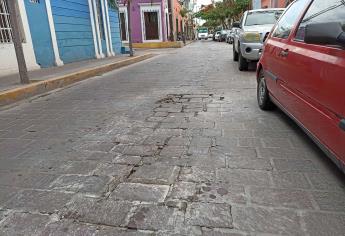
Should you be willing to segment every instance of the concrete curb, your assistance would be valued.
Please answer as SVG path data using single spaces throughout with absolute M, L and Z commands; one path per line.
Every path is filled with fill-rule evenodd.
M 92 68 L 86 69 L 72 73 L 54 78 L 41 81 L 36 80 L 32 78 L 33 83 L 17 88 L 4 91 L 0 92 L 0 106 L 8 105 L 15 102 L 43 93 L 56 89 L 61 88 L 66 86 L 89 78 L 101 74 L 103 74 L 110 71 L 142 61 L 150 58 L 156 55 L 149 53 L 142 55 L 138 56 L 124 60 L 99 66 Z
M 173 42 L 159 42 L 141 43 L 133 43 L 133 48 L 142 49 L 154 49 L 171 48 L 181 48 L 189 44 L 193 42 L 194 41 L 188 41 L 187 40 L 186 45 L 184 45 L 182 41 L 175 41 Z

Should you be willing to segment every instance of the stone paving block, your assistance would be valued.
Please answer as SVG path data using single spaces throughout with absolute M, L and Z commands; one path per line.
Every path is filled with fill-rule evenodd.
M 291 143 L 289 138 L 262 138 L 261 140 L 263 144 L 264 147 L 269 148 L 293 148 L 293 147 L 292 143 Z
M 189 137 L 177 136 L 178 137 L 173 137 L 169 140 L 168 145 L 169 146 L 189 146 L 190 144 L 190 139 Z
M 255 136 L 254 137 L 254 132 L 251 130 L 228 130 L 224 129 L 223 136 L 230 138 L 244 138 L 242 137 L 249 138 L 254 138 Z
M 146 145 L 150 145 L 163 146 L 167 141 L 169 137 L 170 139 L 170 136 L 168 135 L 161 135 L 157 136 L 155 135 L 151 135 L 153 136 L 149 136 L 144 140 L 143 144 Z
M 80 236 L 95 236 L 98 231 L 99 226 L 81 223 L 78 223 L 71 220 L 63 220 L 61 221 L 53 222 L 47 225 L 39 236 L 47 236 L 45 235 L 54 236 L 63 236 L 67 235 Z
M 276 209 L 253 207 L 232 207 L 233 224 L 235 229 L 238 229 L 244 231 L 248 231 L 257 234 L 276 234 L 283 235 L 303 235 L 300 223 L 300 219 L 296 212 L 290 210 L 280 209 Z
M 156 236 L 156 233 L 152 231 L 142 230 L 130 230 L 126 228 L 105 227 L 104 227 L 103 227 L 99 229 L 95 235 L 96 236 L 111 236 L 109 235 L 116 236 Z
M 189 160 L 190 160 L 189 163 L 191 166 L 200 167 L 207 167 L 212 168 L 210 167 L 217 168 L 225 168 L 226 166 L 226 158 L 222 156 L 216 156 L 208 154 L 209 155 L 196 155 L 188 156 Z M 186 158 L 181 158 L 181 160 L 185 159 Z
M 57 192 L 51 191 L 29 190 L 23 190 L 17 194 L 10 200 L 6 204 L 4 208 L 11 209 L 20 210 L 26 212 L 54 213 L 58 211 L 64 207 L 72 197 L 74 195 L 70 193 Z
M 130 177 L 130 181 L 134 182 L 150 184 L 167 184 L 169 185 L 175 182 L 179 173 L 179 167 L 173 166 L 150 165 L 145 165 L 140 167 L 139 167 L 137 171 L 133 174 Z
M 129 135 L 136 135 L 140 137 L 144 137 L 147 136 L 152 135 L 152 134 L 154 130 L 154 128 L 148 128 L 135 126 L 134 124 L 129 124 L 129 126 L 130 130 L 126 133 Z
M 48 189 L 50 184 L 55 180 L 57 179 L 58 175 L 54 175 L 39 173 L 16 172 L 15 172 L 0 172 L 0 186 L 20 187 L 23 188 L 45 189 Z
M 0 235 L 4 236 L 23 235 L 32 235 L 32 236 L 41 234 L 45 226 L 50 220 L 49 216 L 47 215 L 24 213 L 14 212 L 3 221 L 0 224 Z
M 0 210 L 6 202 L 11 199 L 14 195 L 20 191 L 20 189 L 18 189 L 11 187 L 7 187 L 4 186 L 0 187 Z
M 89 141 L 87 142 L 86 142 L 79 144 L 75 147 L 73 148 L 76 150 L 85 150 L 90 151 L 109 152 L 115 145 L 116 147 L 116 143 L 110 142 L 106 142 L 92 141 L 94 142 Z
M 31 159 L 25 158 L 27 159 L 23 159 L 13 158 L 9 159 L 5 158 L 7 159 L 0 159 L 0 171 L 28 171 L 31 169 L 37 168 L 37 163 L 38 165 L 39 160 Z
M 178 199 L 192 201 L 194 198 L 197 192 L 196 183 L 188 182 L 175 182 L 170 193 L 168 197 L 170 199 Z
M 132 206 L 130 202 L 107 200 L 103 200 L 95 198 L 89 198 L 80 196 L 76 196 L 66 207 L 63 212 L 63 217 L 68 219 L 75 220 L 82 222 L 94 224 L 99 224 L 111 226 L 121 226 L 125 224 L 125 220 L 130 211 Z
M 309 193 L 303 190 L 283 189 L 264 188 L 250 187 L 249 189 L 251 202 L 258 205 L 273 207 L 282 207 L 300 209 L 311 209 L 315 208 L 313 205 L 313 201 Z
M 138 145 L 134 146 L 130 146 L 126 147 L 123 153 L 124 155 L 141 156 L 154 156 L 157 151 L 158 147 L 153 145 Z
M 222 204 L 200 203 L 191 203 L 188 207 L 186 212 L 185 221 L 187 225 L 199 226 L 210 227 L 215 228 L 213 227 L 226 228 L 232 228 L 232 222 L 231 209 L 230 205 L 226 204 Z
M 161 123 L 159 126 L 159 128 L 164 129 L 178 129 L 183 128 L 186 126 L 181 122 L 177 123 Z
M 229 185 L 230 184 L 220 183 L 205 183 L 198 185 L 198 191 L 196 196 L 195 201 L 198 201 L 206 203 L 225 203 L 230 205 L 235 203 L 240 204 L 245 204 L 246 202 L 245 190 L 243 186 Z
M 341 191 L 345 191 L 345 184 L 342 180 L 342 177 L 339 176 L 339 177 L 334 174 L 335 173 L 330 174 L 320 173 L 306 173 L 307 178 L 308 178 L 315 189 L 319 190 L 323 190 L 327 191 L 328 190 Z
M 201 147 L 211 147 L 212 143 L 212 138 L 208 137 L 193 137 L 191 141 L 191 142 L 190 146 Z
M 206 227 L 202 229 L 203 235 L 208 236 L 243 236 L 248 234 L 241 232 L 240 232 L 237 230 L 233 229 L 215 228 L 206 228 Z
M 46 172 L 50 174 L 84 174 L 86 175 L 91 173 L 96 167 L 98 163 L 95 161 L 64 161 L 44 160 L 36 161 L 37 162 L 32 169 L 35 171 Z
M 261 147 L 257 148 L 258 156 L 261 158 L 269 159 L 273 158 L 290 159 L 308 159 L 310 155 L 306 155 L 308 154 L 302 150 L 298 149 L 286 148 L 259 148 Z
M 222 130 L 220 129 L 203 129 L 203 131 L 202 135 L 206 137 L 221 137 L 222 135 Z
M 333 236 L 340 235 L 344 235 L 345 229 L 345 215 L 343 214 L 330 213 L 314 212 L 307 212 L 303 214 L 302 218 L 305 223 L 306 231 L 307 235 Z
M 131 229 L 154 230 L 173 230 L 177 222 L 183 218 L 182 214 L 178 214 L 177 209 L 173 208 L 169 208 L 165 206 L 149 205 L 139 205 L 131 216 L 128 222 L 127 227 Z
M 155 233 L 147 231 L 139 231 L 129 230 L 125 228 L 112 227 L 108 226 L 102 226 L 83 223 L 78 223 L 71 220 L 63 220 L 61 221 L 53 222 L 47 225 L 40 236 L 47 236 L 45 235 L 54 236 L 63 236 L 67 235 L 80 236 L 106 236 L 110 235 L 123 236 L 153 236 Z
M 308 181 L 305 176 L 301 173 L 297 173 L 279 172 L 275 172 L 273 173 L 272 174 L 272 178 L 274 186 L 278 188 L 293 188 L 310 189 L 311 187 Z
M 134 135 L 124 134 L 118 134 L 120 135 L 116 135 L 113 139 L 114 142 L 122 144 L 128 144 L 139 145 L 143 143 L 143 142 L 146 138 L 146 136 L 142 136 L 133 134 Z
M 345 209 L 345 190 L 342 192 L 325 192 L 315 191 L 311 192 L 312 195 L 314 199 L 317 203 L 321 210 L 327 211 L 342 212 L 344 213 Z
M 29 146 L 35 141 L 30 140 L 18 139 L 7 139 L 0 143 L 1 156 L 0 157 L 3 158 L 12 158 L 22 153 L 29 148 Z
M 142 159 L 142 157 L 138 156 L 130 156 L 126 155 L 123 155 L 115 157 L 112 161 L 114 164 L 129 165 L 139 165 Z
M 57 190 L 86 193 L 91 194 L 102 194 L 102 192 L 106 190 L 108 184 L 111 178 L 108 176 L 97 176 L 75 175 L 62 175 L 52 183 L 51 184 L 49 188 L 53 190 Z
M 227 157 L 226 159 L 227 167 L 231 168 L 232 169 L 243 169 L 262 170 L 266 170 L 268 171 L 273 169 L 273 167 L 271 165 L 269 160 L 255 158 L 241 157 Z
M 273 159 L 273 163 L 276 170 L 281 171 L 300 172 L 313 172 L 318 171 L 316 167 L 311 160 L 303 160 L 283 159 Z
M 162 134 L 172 136 L 179 136 L 183 135 L 185 131 L 182 129 L 168 129 L 158 128 L 156 129 L 155 129 L 154 133 L 151 134 L 154 135 L 160 135 Z
M 165 185 L 154 185 L 150 184 L 132 183 L 120 183 L 116 188 L 110 195 L 110 199 L 119 200 L 130 201 L 153 202 L 157 203 L 160 202 L 164 202 L 169 190 L 169 186 Z
M 0 210 L 0 221 L 2 221 L 7 215 L 6 216 L 6 211 L 2 210 Z
M 263 146 L 261 140 L 258 138 L 239 138 L 239 142 L 238 143 L 240 147 L 261 147 Z
M 255 149 L 253 148 L 234 147 L 228 146 L 218 146 L 216 147 L 212 147 L 210 151 L 212 154 L 217 155 L 224 155 L 232 157 L 239 157 L 244 158 L 242 157 L 253 158 L 257 158 L 257 154 Z
M 235 185 L 241 185 L 262 186 L 269 186 L 270 184 L 270 180 L 267 172 L 265 171 L 247 170 L 241 169 L 243 170 L 231 169 L 217 169 L 216 173 L 217 177 L 217 181 L 222 182 L 226 182 Z
M 162 230 L 157 231 L 156 236 L 202 236 L 202 234 L 201 227 L 195 226 L 189 226 L 183 225 L 180 227 L 176 227 L 175 229 L 170 231 Z
M 190 146 L 186 154 L 189 156 L 194 156 L 205 155 L 209 154 L 210 150 L 210 147 L 196 146 Z
M 186 167 L 181 169 L 181 174 L 180 172 L 179 180 L 189 182 L 194 182 L 198 183 L 203 182 L 214 182 L 216 179 L 216 172 L 214 168 L 200 167 L 195 167 L 191 166 L 193 167 Z
M 187 149 L 185 146 L 166 146 L 160 151 L 159 156 L 166 157 L 180 157 L 186 153 Z
M 164 111 L 155 111 L 154 116 L 157 117 L 166 117 L 170 114 L 168 112 Z
M 130 173 L 134 166 L 116 164 L 108 163 L 99 163 L 97 167 L 94 172 L 94 175 L 101 176 L 109 176 L 118 177 L 121 179 L 123 179 L 127 177 Z
M 225 147 L 237 147 L 239 146 L 239 142 L 238 140 L 240 139 L 236 138 L 229 138 L 225 136 L 226 137 L 216 137 L 216 146 Z

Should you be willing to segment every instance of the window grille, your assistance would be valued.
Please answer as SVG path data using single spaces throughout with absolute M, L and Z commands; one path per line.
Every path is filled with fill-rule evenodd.
M 10 15 L 8 9 L 7 4 L 5 0 L 0 0 L 0 43 L 12 43 L 12 28 L 10 22 Z

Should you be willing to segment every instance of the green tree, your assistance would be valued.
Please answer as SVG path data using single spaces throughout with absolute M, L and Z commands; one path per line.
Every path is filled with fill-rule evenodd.
M 182 18 L 182 35 L 183 43 L 186 44 L 185 26 L 185 18 L 189 16 L 188 15 L 190 12 L 190 10 L 189 10 L 184 7 L 180 10 L 180 15 Z
M 216 2 L 215 4 L 211 4 L 203 7 L 200 11 L 195 14 L 195 17 L 200 18 L 206 21 L 205 25 L 214 27 L 221 26 L 224 28 L 229 28 L 228 20 L 232 20 L 234 21 L 239 19 L 245 10 L 249 9 L 251 1 L 249 0 L 224 0 L 221 2 Z

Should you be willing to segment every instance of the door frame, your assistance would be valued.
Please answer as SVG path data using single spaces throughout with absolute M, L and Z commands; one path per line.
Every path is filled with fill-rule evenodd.
M 141 24 L 142 38 L 142 42 L 162 42 L 163 40 L 162 29 L 162 25 L 161 8 L 161 4 L 159 3 L 155 3 L 153 4 L 140 4 L 140 8 Z M 155 40 L 146 40 L 145 37 L 145 24 L 144 13 L 146 12 L 157 12 L 158 22 L 158 33 L 159 39 Z
M 125 17 L 125 22 L 126 20 L 125 24 L 126 30 L 125 28 L 126 36 L 127 41 L 126 39 L 126 41 L 122 41 L 122 35 L 121 36 L 121 40 L 123 43 L 127 43 L 129 42 L 128 27 L 128 21 L 127 6 L 120 6 L 119 9 L 119 17 L 120 27 L 121 27 L 121 20 L 120 13 L 124 13 Z M 120 28 L 121 32 L 122 34 L 122 29 Z

